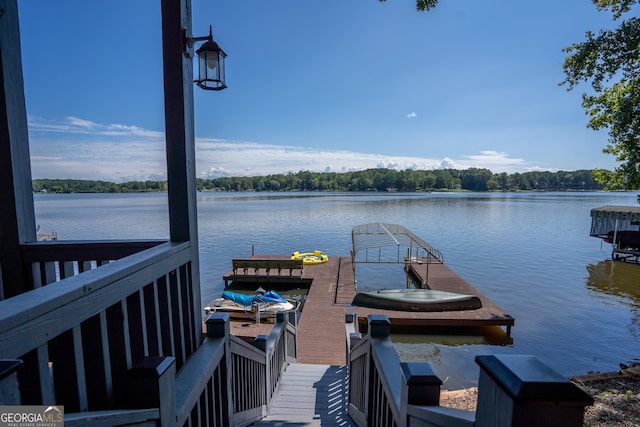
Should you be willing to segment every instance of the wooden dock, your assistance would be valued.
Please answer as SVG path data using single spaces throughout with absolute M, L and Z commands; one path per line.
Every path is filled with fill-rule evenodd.
M 353 308 L 350 304 L 355 294 L 355 283 L 352 265 L 350 257 L 330 257 L 327 263 L 305 267 L 305 274 L 309 273 L 314 275 L 298 326 L 299 363 L 343 366 L 346 362 L 344 314 Z
M 426 283 L 427 287 L 431 289 L 458 293 L 475 295 L 479 297 L 482 303 L 482 308 L 474 310 L 439 312 L 404 312 L 379 310 L 364 308 L 357 309 L 359 319 L 361 324 L 368 314 L 375 312 L 387 315 L 392 325 L 399 326 L 499 326 L 506 327 L 506 333 L 510 336 L 510 330 L 516 320 L 503 310 L 487 297 L 463 279 L 447 266 L 441 263 L 435 263 L 422 262 L 409 264 L 410 273 L 417 281 Z
M 375 309 L 351 306 L 351 302 L 357 293 L 351 257 L 330 257 L 328 263 L 305 266 L 302 276 L 305 282 L 310 283 L 308 293 L 298 325 L 298 363 L 308 364 L 342 366 L 346 363 L 345 346 L 345 313 L 355 311 L 361 328 L 365 326 L 367 315 L 375 313 L 387 315 L 393 328 L 431 326 L 504 327 L 508 335 L 515 319 L 473 287 L 444 264 L 436 263 L 413 263 L 410 267 L 417 280 L 428 283 L 429 288 L 440 290 L 477 295 L 481 300 L 484 307 L 474 310 L 439 312 L 411 312 Z M 253 325 L 245 323 L 232 326 L 232 333 L 248 340 L 257 335 L 267 333 L 269 325 Z

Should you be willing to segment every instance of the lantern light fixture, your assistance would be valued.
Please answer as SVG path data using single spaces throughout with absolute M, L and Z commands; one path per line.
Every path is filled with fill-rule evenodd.
M 185 54 L 188 58 L 193 56 L 193 46 L 196 41 L 206 41 L 196 51 L 198 58 L 198 78 L 194 81 L 201 89 L 219 91 L 227 88 L 225 81 L 225 66 L 224 62 L 227 55 L 213 39 L 211 25 L 209 36 L 199 37 L 188 37 L 185 30 Z

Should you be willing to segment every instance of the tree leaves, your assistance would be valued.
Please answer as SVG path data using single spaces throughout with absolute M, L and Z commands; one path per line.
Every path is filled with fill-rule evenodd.
M 632 17 L 622 21 L 619 27 L 611 30 L 601 30 L 597 36 L 593 32 L 588 31 L 584 42 L 574 44 L 564 49 L 568 54 L 563 65 L 566 79 L 559 84 L 567 85 L 569 91 L 581 83 L 590 83 L 592 92 L 583 94 L 583 106 L 589 118 L 587 126 L 595 130 L 607 129 L 609 133 L 609 143 L 602 152 L 614 155 L 620 164 L 612 173 L 596 173 L 596 179 L 610 188 L 640 189 L 640 19 Z M 611 10 L 615 19 L 619 18 L 639 0 L 592 0 L 599 10 Z
M 427 11 L 433 8 L 437 5 L 438 1 L 439 0 L 416 0 L 416 9 L 419 11 Z M 387 1 L 385 0 L 378 0 L 382 2 Z

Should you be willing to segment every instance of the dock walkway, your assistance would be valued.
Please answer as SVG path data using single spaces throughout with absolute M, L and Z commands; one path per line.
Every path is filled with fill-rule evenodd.
M 350 257 L 331 257 L 327 263 L 305 267 L 305 274 L 313 274 L 313 280 L 305 302 L 298 326 L 298 361 L 302 363 L 340 366 L 346 364 L 345 335 L 344 321 L 346 312 L 353 308 L 349 305 L 355 295 L 354 275 Z

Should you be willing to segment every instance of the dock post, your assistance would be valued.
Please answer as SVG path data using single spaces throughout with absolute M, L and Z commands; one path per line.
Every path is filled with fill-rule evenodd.
M 265 352 L 267 351 L 267 346 L 268 336 L 263 334 L 256 336 L 255 341 L 255 347 Z
M 265 367 L 265 382 L 264 389 L 267 394 L 267 400 L 266 404 L 267 410 L 267 414 L 270 410 L 271 406 L 271 401 L 270 390 L 273 390 L 272 382 L 271 362 L 270 364 L 268 349 L 268 336 L 264 334 L 260 334 L 255 339 L 254 346 L 265 353 L 265 357 L 264 361 Z
M 213 313 L 205 320 L 206 330 L 206 336 L 209 338 L 218 338 L 228 336 L 230 335 L 230 317 L 228 313 Z
M 358 332 L 356 330 L 357 312 L 352 311 L 345 313 L 345 321 L 346 343 L 346 363 L 348 364 L 350 360 L 350 354 L 352 349 L 357 343 L 361 341 L 362 335 Z
M 442 381 L 437 374 L 434 367 L 430 362 L 418 363 L 408 363 L 402 362 L 400 366 L 402 374 L 402 384 L 400 400 L 400 411 L 402 420 L 407 420 L 407 405 L 432 406 L 438 406 L 440 402 L 440 392 Z
M 538 426 L 579 427 L 583 425 L 584 407 L 593 404 L 593 398 L 574 384 L 532 355 L 496 355 L 476 356 L 476 363 L 481 367 L 478 386 L 478 398 L 476 416 L 476 426 L 480 427 L 489 425 L 498 427 L 507 426 L 533 427 Z
M 400 365 L 403 376 L 403 382 L 401 402 L 413 405 L 430 406 L 435 406 L 439 405 L 440 397 L 440 389 L 443 382 L 439 377 L 432 364 L 429 362 L 409 363 L 403 362 Z
M 153 408 L 160 408 L 160 427 L 176 426 L 176 398 L 175 379 L 176 373 L 175 358 L 168 356 L 147 356 L 133 366 L 129 371 L 128 401 L 132 408 L 140 409 Z
M 370 314 L 367 316 L 368 320 L 369 330 L 368 332 L 371 337 L 380 338 L 388 337 L 390 334 L 390 321 L 386 315 L 374 314 Z
M 221 381 L 226 389 L 226 394 L 230 399 L 234 399 L 232 383 L 232 374 L 233 368 L 232 357 L 230 349 L 231 344 L 230 343 L 231 334 L 230 329 L 230 317 L 229 313 L 213 313 L 205 320 L 206 330 L 206 335 L 208 339 L 224 339 L 225 345 L 225 360 L 224 364 L 227 368 L 226 381 Z M 230 403 L 223 409 L 225 418 L 229 420 L 233 420 L 233 403 Z

